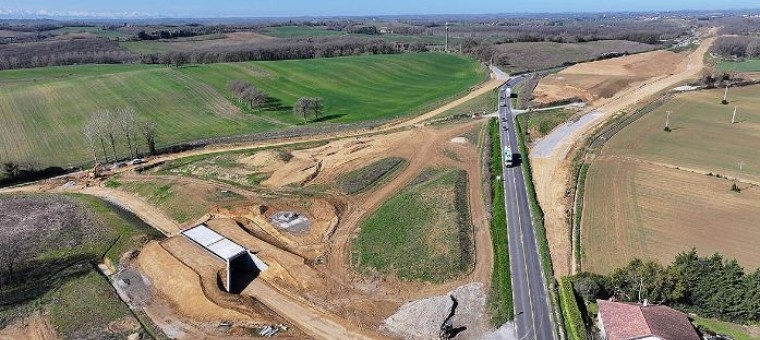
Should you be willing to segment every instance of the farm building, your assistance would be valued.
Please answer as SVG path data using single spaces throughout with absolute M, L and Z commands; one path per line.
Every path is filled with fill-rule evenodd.
M 267 269 L 267 265 L 251 252 L 241 246 L 209 228 L 204 223 L 182 231 L 182 235 L 197 245 L 203 248 L 226 264 L 227 273 L 225 282 L 225 286 L 228 292 L 236 292 L 240 290 L 239 282 L 251 282 L 245 279 L 252 280 L 261 272 Z
M 599 311 L 598 324 L 602 339 L 611 340 L 699 340 L 700 337 L 685 314 L 662 305 L 655 305 L 627 303 L 623 303 L 612 301 L 598 300 Z

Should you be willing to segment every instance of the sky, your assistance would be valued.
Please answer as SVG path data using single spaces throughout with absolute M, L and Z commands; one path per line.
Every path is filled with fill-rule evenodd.
M 368 1 L 346 0 L 145 0 L 3 0 L 0 3 L 0 16 L 9 17 L 29 15 L 91 17 L 153 17 L 157 16 L 178 17 L 280 17 L 315 16 L 362 16 L 385 15 L 448 14 L 542 13 L 561 12 L 661 11 L 680 10 L 706 10 L 749 9 L 760 8 L 760 1 L 756 0 L 556 0 L 383 0 Z

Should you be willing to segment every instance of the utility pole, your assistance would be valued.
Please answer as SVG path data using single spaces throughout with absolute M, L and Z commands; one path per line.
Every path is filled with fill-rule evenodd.
M 449 53 L 449 24 L 450 23 L 446 22 L 445 27 L 445 52 Z
M 731 124 L 735 124 L 735 120 L 737 112 L 738 107 L 735 107 L 735 110 L 734 110 L 731 122 Z

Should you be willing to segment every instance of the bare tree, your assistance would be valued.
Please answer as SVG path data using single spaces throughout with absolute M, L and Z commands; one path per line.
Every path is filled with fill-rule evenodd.
M 322 98 L 316 97 L 300 97 L 296 102 L 293 107 L 294 113 L 302 116 L 304 120 L 307 120 L 307 117 L 310 113 L 314 115 L 317 120 L 322 113 L 323 107 Z
M 232 92 L 233 96 L 234 97 L 240 101 L 242 101 L 242 95 L 247 88 L 251 86 L 251 83 L 247 81 L 243 80 L 236 80 L 228 83 L 228 89 Z
M 316 97 L 310 99 L 311 103 L 310 108 L 314 115 L 317 120 L 322 112 L 323 108 L 322 98 L 318 97 Z
M 104 125 L 103 120 L 105 117 L 96 112 L 90 119 L 91 128 L 96 135 L 99 143 L 103 152 L 105 163 L 109 163 L 109 159 L 106 147 L 106 137 L 103 131 L 102 125 Z
M 17 263 L 21 260 L 22 244 L 19 240 L 13 237 L 4 237 L 0 242 L 0 264 L 4 270 L 8 273 L 8 278 L 6 282 L 12 281 L 14 276 L 14 269 Z
M 3 170 L 4 174 L 5 173 L 6 177 L 10 179 L 14 179 L 18 176 L 20 171 L 20 167 L 17 163 L 13 162 L 5 162 L 2 164 Z
M 311 105 L 309 98 L 305 97 L 302 97 L 297 100 L 293 106 L 293 110 L 295 114 L 302 116 L 305 122 L 307 119 L 307 114 L 310 109 L 310 103 Z
M 83 133 L 85 140 L 91 151 L 93 155 L 94 163 L 97 164 L 98 162 L 97 149 L 96 144 L 98 139 L 99 139 L 97 130 L 97 126 L 94 124 L 92 119 L 88 120 L 83 127 Z
M 143 121 L 140 125 L 140 131 L 148 148 L 151 155 L 156 155 L 156 123 L 152 121 Z
M 262 107 L 266 105 L 268 96 L 265 92 L 253 86 L 250 86 L 244 90 L 241 96 L 243 100 L 248 101 L 252 109 L 257 109 Z
M 114 161 L 118 161 L 118 156 L 116 150 L 116 139 L 118 131 L 117 128 L 116 115 L 115 117 L 108 109 L 100 111 L 96 114 L 100 133 L 108 142 L 109 140 L 112 151 Z
M 131 159 L 137 158 L 137 146 L 134 142 L 135 133 L 136 117 L 134 109 L 127 107 L 119 111 L 116 121 L 121 131 L 126 138 L 129 149 Z

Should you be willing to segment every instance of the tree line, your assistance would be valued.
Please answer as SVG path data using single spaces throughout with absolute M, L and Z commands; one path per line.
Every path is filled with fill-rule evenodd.
M 703 257 L 699 256 L 695 249 L 677 255 L 673 263 L 667 266 L 651 261 L 633 260 L 626 266 L 615 270 L 607 276 L 590 273 L 582 273 L 572 277 L 573 285 L 577 293 L 587 301 L 614 298 L 620 301 L 641 303 L 646 300 L 650 303 L 668 305 L 705 316 L 733 322 L 754 323 L 760 321 L 760 268 L 748 274 L 734 259 L 726 259 L 719 254 Z
M 114 113 L 107 109 L 95 112 L 84 125 L 82 131 L 87 145 L 91 153 L 95 164 L 119 161 L 119 154 L 116 149 L 119 143 L 125 143 L 131 160 L 140 156 L 140 140 L 147 148 L 150 155 L 156 155 L 156 140 L 157 134 L 155 122 L 147 120 L 138 120 L 133 108 L 123 108 Z
M 105 39 L 90 39 L 42 42 L 19 44 L 10 44 L 0 49 L 0 70 L 9 69 L 93 63 L 102 64 L 134 63 L 159 64 L 181 66 L 187 64 L 202 64 L 226 62 L 260 61 L 320 58 L 369 54 L 391 54 L 409 51 L 425 51 L 424 47 L 414 43 L 389 42 L 385 40 L 350 37 L 329 37 L 320 39 L 288 39 L 224 45 L 209 49 L 198 49 L 183 51 L 172 51 L 140 55 L 124 49 L 115 42 Z
M 0 50 L 0 70 L 23 68 L 95 63 L 100 64 L 134 63 L 140 61 L 140 56 L 121 48 L 118 44 L 107 39 L 84 39 L 80 40 L 52 41 L 5 45 Z
M 734 58 L 745 59 L 760 58 L 760 37 L 740 36 L 736 36 L 732 37 L 718 37 L 711 48 L 711 52 L 714 54 L 724 58 Z

